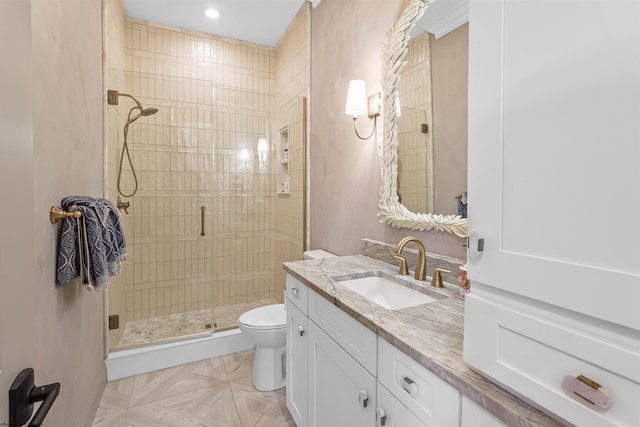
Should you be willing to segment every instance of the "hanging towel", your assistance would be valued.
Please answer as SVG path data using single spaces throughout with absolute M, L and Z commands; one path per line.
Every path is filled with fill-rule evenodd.
M 458 198 L 458 215 L 462 217 L 463 218 L 467 218 L 467 192 L 463 192 Z
M 62 285 L 68 283 L 78 277 L 91 289 L 102 290 L 108 285 L 108 277 L 119 274 L 121 270 L 121 262 L 127 259 L 126 243 L 120 222 L 120 213 L 110 200 L 79 196 L 72 196 L 62 199 L 62 209 L 70 212 L 77 211 L 82 212 L 82 216 L 78 219 L 69 217 L 64 219 L 59 243 L 56 279 L 56 285 Z

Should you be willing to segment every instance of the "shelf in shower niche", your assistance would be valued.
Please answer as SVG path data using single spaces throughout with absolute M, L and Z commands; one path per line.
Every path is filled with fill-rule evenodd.
M 279 155 L 277 170 L 277 179 L 278 181 L 277 194 L 289 194 L 289 184 L 290 180 L 289 167 L 289 126 L 287 125 L 280 129 L 277 144 L 277 151 Z

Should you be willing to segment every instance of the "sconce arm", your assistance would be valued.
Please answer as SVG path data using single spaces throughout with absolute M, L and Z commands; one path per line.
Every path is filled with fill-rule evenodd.
M 357 137 L 362 140 L 366 140 L 370 138 L 374 133 L 376 129 L 377 123 L 377 115 L 376 115 L 374 116 L 373 117 L 374 121 L 373 128 L 370 134 L 366 137 L 362 137 L 359 133 L 357 129 L 357 117 L 353 117 L 354 129 L 355 132 Z

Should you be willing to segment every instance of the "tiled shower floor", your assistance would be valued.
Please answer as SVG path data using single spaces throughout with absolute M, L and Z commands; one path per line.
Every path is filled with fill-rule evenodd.
M 213 308 L 213 317 L 210 310 L 201 310 L 184 313 L 167 315 L 158 317 L 131 321 L 127 321 L 122 337 L 117 348 L 120 349 L 155 343 L 211 332 L 227 330 L 237 327 L 239 315 L 254 308 L 277 303 L 276 299 L 266 299 L 252 302 Z

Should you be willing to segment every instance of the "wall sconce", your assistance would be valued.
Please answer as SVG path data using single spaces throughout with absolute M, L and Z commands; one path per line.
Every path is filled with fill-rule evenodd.
M 245 169 L 247 169 L 248 170 L 247 166 L 247 162 L 250 158 L 248 149 L 244 148 L 243 147 L 240 151 L 240 160 L 243 161 L 244 161 Z
M 380 114 L 380 93 L 376 93 L 367 98 L 365 83 L 363 80 L 351 80 L 349 83 L 347 98 L 345 108 L 345 113 L 353 116 L 354 126 L 354 130 L 357 136 L 362 140 L 369 139 L 374 133 L 376 129 L 377 118 Z M 373 128 L 369 136 L 365 137 L 360 136 L 357 129 L 357 120 L 359 115 L 365 114 L 366 112 L 369 118 L 373 118 L 374 120 Z
M 261 163 L 266 166 L 266 158 L 268 151 L 268 143 L 266 139 L 264 138 L 259 138 L 257 148 L 257 153 Z

